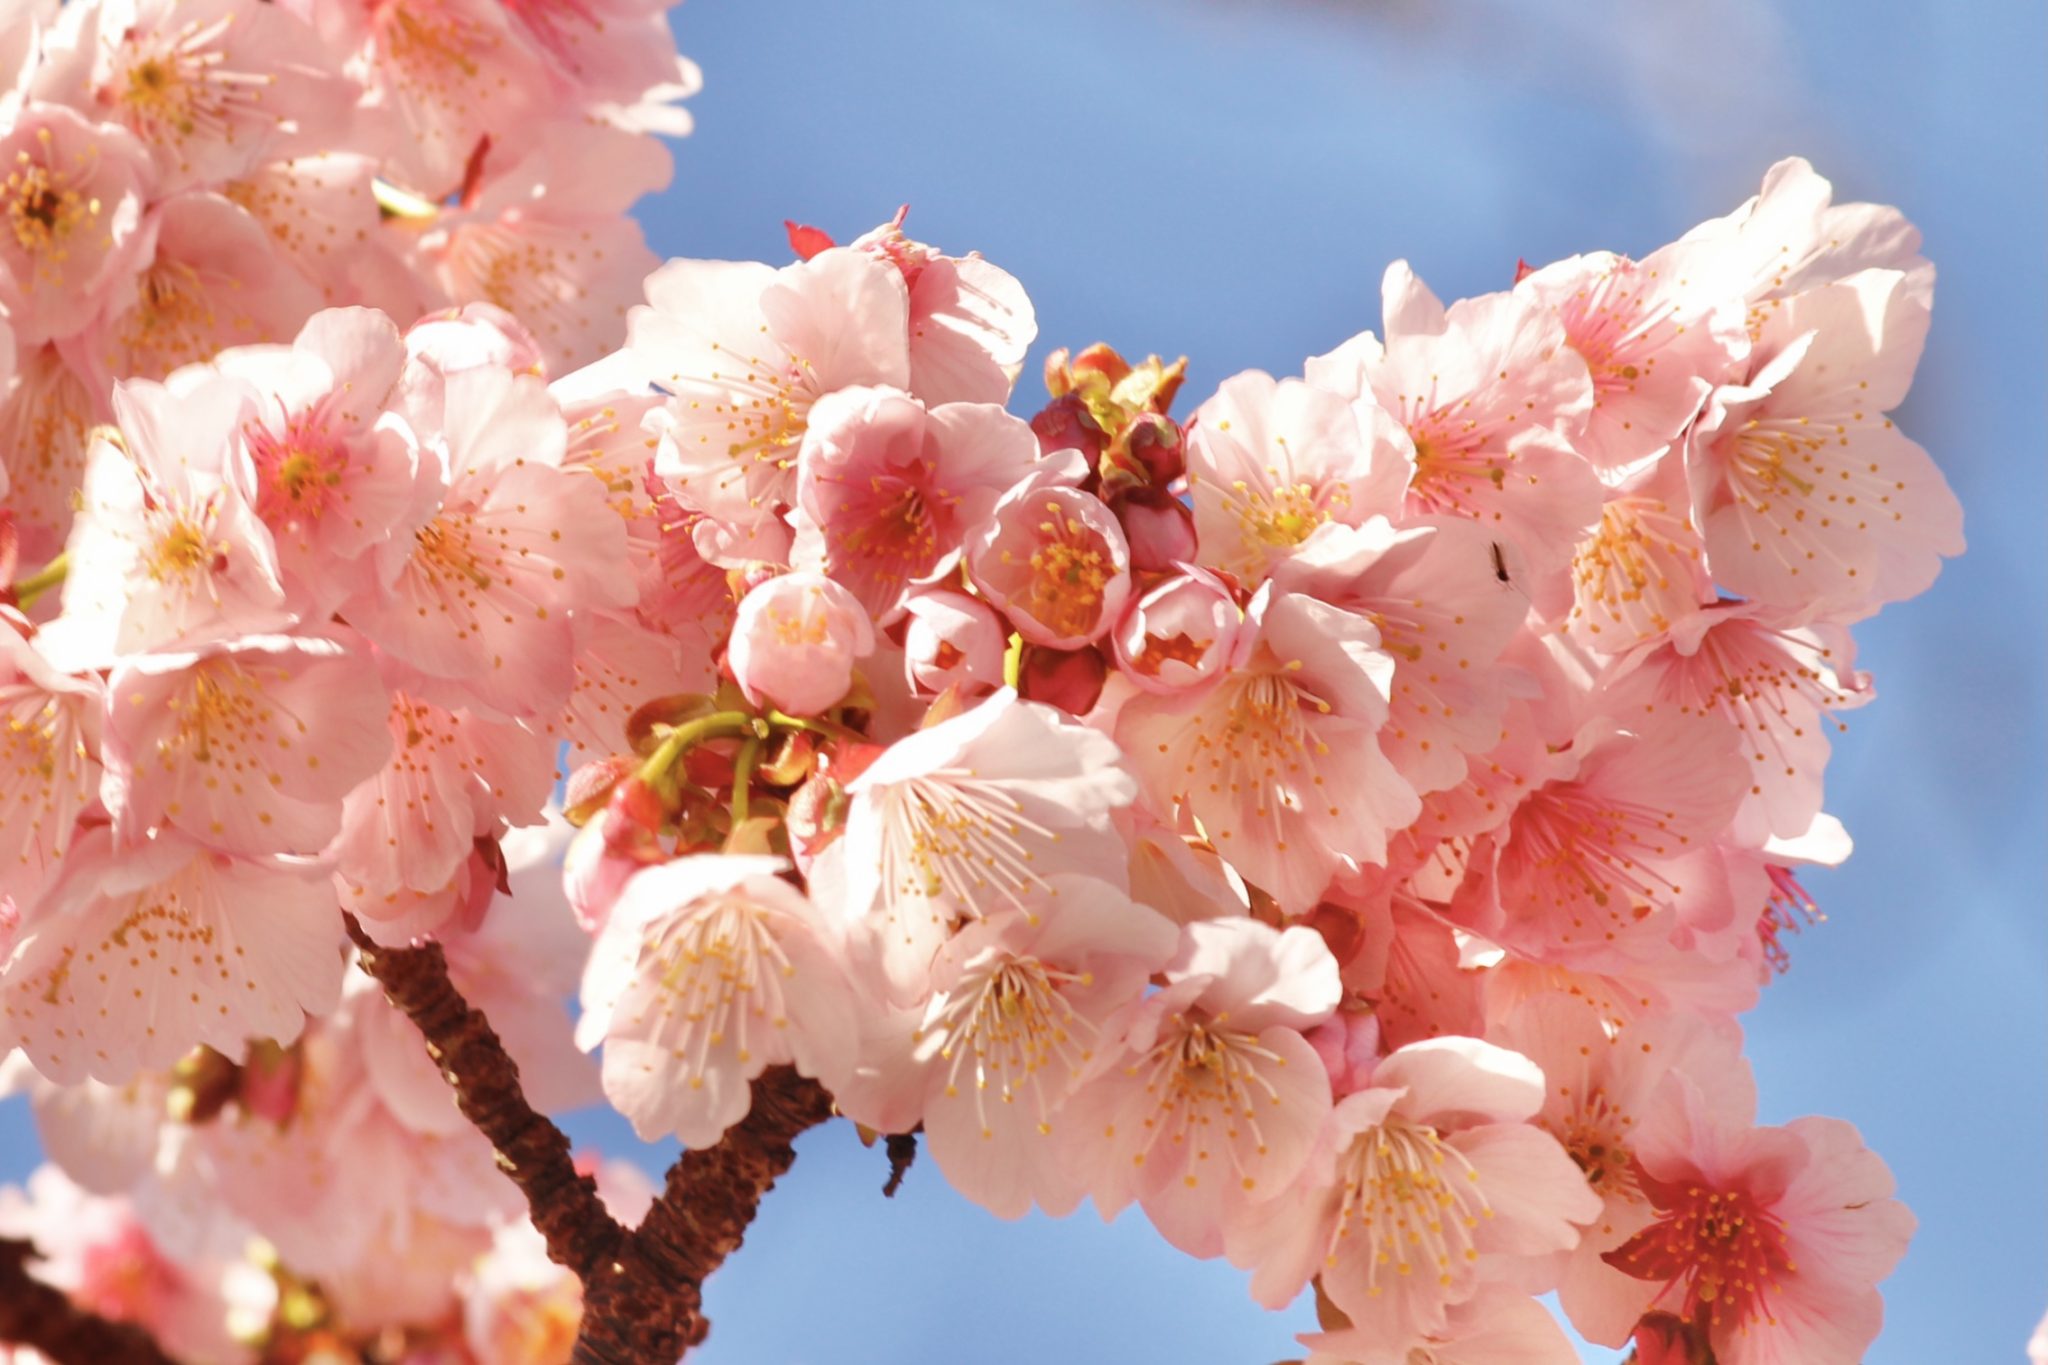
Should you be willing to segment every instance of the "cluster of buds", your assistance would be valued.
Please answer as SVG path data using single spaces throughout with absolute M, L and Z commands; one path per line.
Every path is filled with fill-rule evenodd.
M 1051 403 L 1029 422 L 1005 409 L 1037 324 L 1006 271 L 908 238 L 903 214 L 847 244 L 792 225 L 793 264 L 675 260 L 649 274 L 618 350 L 570 341 L 539 233 L 493 266 L 461 213 L 495 213 L 489 148 L 460 119 L 513 116 L 553 67 L 500 68 L 474 108 L 400 72 L 418 26 L 457 16 L 399 1 L 360 40 L 348 109 L 411 120 L 412 140 L 378 164 L 423 194 L 409 248 L 527 292 L 403 325 L 368 308 L 323 309 L 268 346 L 210 333 L 183 364 L 116 370 L 88 441 L 65 556 L 20 580 L 0 632 L 1 1043 L 20 1049 L 52 1159 L 145 1232 L 165 1289 L 122 1310 L 169 1337 L 187 1314 L 227 1323 L 251 1235 L 272 1297 L 256 1328 L 190 1340 L 194 1360 L 287 1359 L 310 1339 L 370 1362 L 561 1360 L 578 1309 L 563 1280 L 529 1276 L 532 1236 L 405 1022 L 348 962 L 344 910 L 377 942 L 437 938 L 464 997 L 490 1017 L 543 1108 L 599 1093 L 644 1135 L 710 1148 L 750 1114 L 764 1072 L 790 1066 L 873 1133 L 918 1132 L 949 1183 L 999 1216 L 1138 1206 L 1172 1246 L 1243 1267 L 1262 1305 L 1320 1295 L 1314 1361 L 1573 1359 L 1535 1295 L 1552 1290 L 1587 1339 L 1738 1364 L 1853 1365 L 1878 1329 L 1878 1291 L 1913 1228 L 1881 1161 L 1839 1120 L 1760 1126 L 1738 1025 L 1812 906 L 1797 873 L 1848 852 L 1821 799 L 1829 725 L 1870 696 L 1847 627 L 1928 585 L 1960 543 L 1960 513 L 1929 458 L 1892 425 L 1928 325 L 1933 273 L 1895 210 L 1842 204 L 1803 161 L 1774 167 L 1757 198 L 1645 258 L 1579 255 L 1447 308 L 1402 264 L 1386 273 L 1382 322 L 1283 378 L 1244 372 L 1176 419 L 1185 367 L 1094 348 L 1048 364 Z M 502 212 L 526 226 L 586 206 L 570 180 Z M 522 1335 L 488 1311 L 508 1283 L 539 1325 Z M 34 1199 L 18 1223 L 44 1241 L 68 1194 Z M 572 15 L 518 7 L 549 55 Z M 580 51 L 567 71 L 646 72 Z M 607 94 L 613 132 L 648 126 Z M 204 1207 L 203 1236 L 160 1215 Z

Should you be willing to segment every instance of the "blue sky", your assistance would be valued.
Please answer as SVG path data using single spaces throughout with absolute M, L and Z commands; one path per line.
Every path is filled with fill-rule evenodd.
M 850 237 L 909 201 L 914 235 L 956 251 L 975 247 L 1025 281 L 1043 328 L 1015 406 L 1036 406 L 1038 360 L 1049 346 L 1107 340 L 1129 353 L 1189 354 L 1192 399 L 1247 366 L 1283 373 L 1377 320 L 1377 281 L 1386 262 L 1403 256 L 1446 298 L 1503 287 L 1515 267 L 1597 247 L 1642 252 L 1739 203 L 1780 155 L 1807 154 L 1845 197 L 1898 202 L 1922 227 L 1940 274 L 1933 336 L 1901 425 L 1934 452 L 1965 505 L 1971 550 L 1925 595 L 1858 631 L 1880 694 L 1837 742 L 1829 802 L 1861 845 L 1847 869 L 1810 883 L 1832 919 L 1794 942 L 1795 967 L 1746 1021 L 1768 1122 L 1819 1112 L 1851 1119 L 1891 1164 L 1922 1228 L 1887 1291 L 1889 1324 L 1866 1365 L 2013 1361 L 2048 1299 L 2044 836 L 2044 482 L 2044 16 L 2021 0 L 1732 0 L 1647 7 L 1629 0 L 1123 0 L 906 0 L 900 2 L 688 0 L 674 27 L 708 79 L 670 191 L 640 210 L 658 254 L 783 259 L 785 216 Z M 879 1198 L 885 1163 L 840 1126 L 811 1135 L 740 1256 L 711 1282 L 705 1365 L 900 1362 L 1258 1365 L 1288 1356 L 1304 1315 L 1262 1314 L 1229 1268 L 1180 1257 L 1137 1219 L 1000 1222 L 953 1197 L 927 1166 L 894 1202 Z M 0 1172 L 17 1179 L 33 1159 L 24 1115 L 0 1107 Z M 624 1126 L 594 1118 L 576 1123 L 578 1138 L 633 1151 Z

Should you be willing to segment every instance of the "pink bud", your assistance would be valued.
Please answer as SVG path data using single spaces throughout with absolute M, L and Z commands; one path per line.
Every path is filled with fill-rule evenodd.
M 1121 440 L 1125 465 L 1142 468 L 1152 486 L 1162 489 L 1185 473 L 1185 456 L 1182 429 L 1173 419 L 1157 412 L 1140 412 L 1133 417 Z
M 1092 419 L 1085 404 L 1077 394 L 1069 394 L 1055 399 L 1030 419 L 1030 424 L 1039 442 L 1041 451 L 1047 454 L 1066 449 L 1078 449 L 1085 455 L 1091 468 L 1099 460 L 1108 438 Z
M 1184 503 L 1158 487 L 1133 490 L 1119 502 L 1117 512 L 1130 546 L 1132 567 L 1139 572 L 1169 572 L 1181 564 L 1194 562 L 1197 550 L 1197 538 L 1191 511 Z
M 1304 1038 L 1315 1050 L 1329 1074 L 1333 1093 L 1340 1098 L 1369 1087 L 1380 1056 L 1381 1035 L 1377 1019 L 1369 1013 L 1341 1012 L 1307 1033 Z
M 430 361 L 445 375 L 486 365 L 545 375 L 544 351 L 530 333 L 506 310 L 485 302 L 472 303 L 426 315 L 406 331 L 405 340 L 410 357 Z
M 1244 617 L 1228 588 L 1215 575 L 1192 567 L 1179 576 L 1159 584 L 1133 603 L 1111 636 L 1118 667 L 1131 682 L 1142 690 L 1164 695 L 1184 693 L 1206 685 L 1223 670 L 1241 633 Z
M 967 566 L 974 585 L 1005 615 L 1024 640 L 1056 649 L 1074 649 L 1098 639 L 1119 616 L 1130 592 L 1129 549 L 1122 531 L 1107 507 L 1091 494 L 1067 487 L 1025 487 L 1011 491 L 995 508 L 993 517 L 968 539 Z
M 1090 647 L 1075 651 L 1061 651 L 1027 645 L 1020 661 L 1018 692 L 1024 699 L 1049 704 L 1078 717 L 1085 715 L 1094 708 L 1106 680 L 1109 665 L 1098 649 Z
M 875 642 L 873 627 L 863 606 L 846 588 L 817 572 L 799 571 L 780 576 L 752 588 L 738 606 L 727 656 L 729 668 L 745 695 L 756 705 L 770 704 L 795 715 L 806 716 L 820 713 L 844 697 L 850 688 L 855 660 L 872 652 Z
M 621 833 L 632 829 L 634 824 L 609 808 L 599 812 L 573 836 L 564 856 L 563 881 L 565 895 L 579 924 L 593 935 L 601 931 L 628 879 L 643 867 L 664 859 L 652 835 L 642 830 L 636 835 Z
M 296 1115 L 302 1069 L 300 1052 L 295 1048 L 282 1048 L 260 1041 L 250 1051 L 240 1070 L 237 1097 L 245 1113 L 282 1125 Z
M 985 602 L 960 592 L 941 590 L 915 593 L 904 602 L 908 620 L 904 641 L 906 674 L 913 689 L 932 695 L 957 684 L 967 691 L 989 691 L 1001 685 L 1007 638 L 1001 618 Z

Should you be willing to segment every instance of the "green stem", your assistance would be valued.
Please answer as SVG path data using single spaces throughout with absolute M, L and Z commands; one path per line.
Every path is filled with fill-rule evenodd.
M 759 736 L 749 735 L 740 745 L 734 763 L 732 793 L 730 807 L 733 828 L 737 830 L 749 817 L 751 781 L 763 743 Z
M 64 582 L 68 569 L 68 553 L 60 553 L 40 570 L 14 584 L 12 591 L 19 606 L 25 611 L 34 605 L 35 601 L 46 592 Z
M 642 764 L 637 773 L 638 779 L 651 785 L 658 785 L 682 755 L 691 747 L 708 739 L 732 737 L 749 734 L 755 718 L 741 711 L 732 710 L 716 712 L 679 725 L 670 730 L 654 753 Z
M 778 728 L 810 732 L 824 738 L 843 741 L 860 741 L 865 737 L 845 726 L 822 718 L 805 718 L 792 716 L 772 708 L 764 713 L 763 718 L 771 725 Z

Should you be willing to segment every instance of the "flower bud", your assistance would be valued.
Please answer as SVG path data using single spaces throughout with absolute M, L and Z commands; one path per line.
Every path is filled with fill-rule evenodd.
M 502 308 L 485 302 L 475 302 L 425 315 L 406 332 L 405 341 L 410 357 L 431 361 L 444 375 L 489 365 L 544 376 L 546 359 L 538 342 L 514 316 Z
M 1024 699 L 1052 705 L 1078 717 L 1092 710 L 1101 695 L 1109 667 L 1100 650 L 1090 647 L 1075 651 L 1059 651 L 1032 645 L 1025 648 L 1021 657 L 1017 689 Z
M 1132 569 L 1148 573 L 1173 571 L 1178 565 L 1195 561 L 1197 538 L 1191 510 L 1179 500 L 1158 487 L 1134 490 L 1118 501 L 1117 513 L 1130 547 Z
M 1107 436 L 1094 422 L 1085 403 L 1076 395 L 1068 394 L 1056 398 L 1031 418 L 1030 424 L 1044 454 L 1066 449 L 1078 449 L 1085 455 L 1091 468 L 1099 461 L 1107 444 Z
M 1158 585 L 1137 600 L 1112 632 L 1112 644 L 1119 669 L 1139 689 L 1163 695 L 1183 693 L 1208 685 L 1226 666 L 1243 626 L 1243 616 L 1228 588 L 1214 574 L 1191 568 L 1181 575 Z
M 1378 1019 L 1365 1009 L 1351 1010 L 1340 1009 L 1332 1018 L 1308 1032 L 1304 1038 L 1317 1053 L 1330 1077 L 1333 1094 L 1340 1098 L 1369 1087 L 1380 1056 L 1381 1037 Z
M 848 589 L 819 573 L 801 571 L 785 574 L 752 588 L 738 606 L 727 656 L 728 667 L 749 701 L 757 705 L 769 704 L 798 716 L 816 715 L 837 702 L 849 692 L 855 660 L 872 652 L 876 640 L 865 609 Z
M 1131 417 L 1101 459 L 1101 475 L 1105 487 L 1111 490 L 1133 487 L 1152 487 L 1163 489 L 1186 471 L 1181 427 L 1169 417 L 1150 411 L 1140 411 Z
M 987 603 L 958 591 L 917 592 L 906 601 L 907 625 L 904 641 L 906 674 L 912 687 L 924 694 L 934 694 L 956 684 L 968 690 L 989 691 L 1001 685 L 1007 639 L 1003 622 Z
M 579 924 L 592 935 L 601 931 L 628 879 L 641 868 L 666 860 L 655 833 L 612 806 L 599 811 L 573 837 L 565 853 L 562 873 L 565 896 Z

